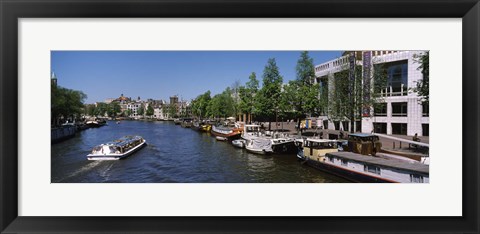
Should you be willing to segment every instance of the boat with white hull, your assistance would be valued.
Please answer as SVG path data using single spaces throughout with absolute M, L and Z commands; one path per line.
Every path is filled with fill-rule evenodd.
M 93 148 L 92 153 L 87 155 L 87 160 L 118 160 L 129 156 L 140 149 L 146 145 L 146 141 L 140 136 L 126 136 L 117 140 L 103 144 L 97 146 Z
M 255 138 L 247 140 L 246 139 L 245 149 L 249 152 L 257 154 L 269 154 L 273 153 L 271 142 L 270 140 L 261 138 Z
M 355 182 L 378 183 L 429 183 L 429 166 L 412 160 L 403 160 L 399 158 L 395 158 L 377 154 L 376 156 L 366 155 L 346 151 L 338 152 L 338 142 L 334 140 L 308 138 L 305 140 L 303 148 L 298 152 L 297 157 L 308 165 L 318 169 L 344 178 Z
M 238 148 L 245 148 L 246 142 L 248 142 L 244 139 L 236 139 L 238 140 L 233 140 L 232 143 L 232 145 Z
M 286 154 L 291 153 L 293 154 L 297 152 L 297 147 L 295 144 L 295 140 L 284 135 L 286 134 L 274 133 L 268 136 L 260 131 L 260 125 L 244 125 L 244 129 L 242 134 L 242 138 L 248 141 L 256 139 L 261 139 L 264 141 L 270 141 L 269 145 L 270 149 L 267 149 L 267 152 L 273 152 L 279 154 Z M 254 150 L 252 147 L 250 150 Z M 262 144 L 265 145 L 267 144 Z

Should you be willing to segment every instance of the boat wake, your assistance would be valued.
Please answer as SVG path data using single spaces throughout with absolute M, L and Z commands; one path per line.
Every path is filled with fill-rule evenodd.
M 61 183 L 73 177 L 75 177 L 81 174 L 91 170 L 100 165 L 101 163 L 101 161 L 87 161 L 90 163 L 88 163 L 72 173 L 62 179 L 56 182 Z

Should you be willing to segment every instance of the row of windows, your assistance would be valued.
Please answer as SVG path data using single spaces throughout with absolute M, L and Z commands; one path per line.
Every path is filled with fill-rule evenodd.
M 392 130 L 392 134 L 401 135 L 407 135 L 407 127 L 408 127 L 407 123 L 391 123 Z M 376 133 L 387 134 L 387 123 L 373 123 L 374 132 Z M 429 124 L 422 124 L 422 136 L 429 136 Z
M 392 116 L 397 117 L 404 117 L 408 116 L 408 106 L 407 102 L 401 102 L 397 103 L 393 103 L 391 104 L 392 108 Z M 374 115 L 377 116 L 387 116 L 387 103 L 378 103 L 374 108 Z M 428 117 L 429 115 L 429 104 L 425 103 L 422 103 L 422 116 L 424 116 Z
M 364 165 L 364 171 L 367 172 L 379 175 L 381 175 L 381 168 L 377 166 L 371 165 Z M 410 174 L 410 182 L 415 183 L 423 183 L 424 181 L 424 180 L 423 176 L 415 174 Z M 346 159 L 341 159 L 341 165 L 344 166 L 348 166 L 348 160 Z M 327 157 L 328 161 L 332 162 L 333 164 L 334 160 L 334 157 L 328 156 Z

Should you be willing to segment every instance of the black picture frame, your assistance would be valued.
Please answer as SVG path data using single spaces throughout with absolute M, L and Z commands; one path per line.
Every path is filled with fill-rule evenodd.
M 269 232 L 273 233 L 290 232 L 306 233 L 361 232 L 365 233 L 380 232 L 392 233 L 407 232 L 424 233 L 428 232 L 463 233 L 478 233 L 479 187 L 478 139 L 479 128 L 478 124 L 479 60 L 479 39 L 480 6 L 477 0 L 418 0 L 414 1 L 394 0 L 264 0 L 257 1 L 247 0 L 145 0 L 141 1 L 129 0 L 116 1 L 68 0 L 0 0 L 1 25 L 0 30 L 1 45 L 0 72 L 0 233 L 96 233 L 185 233 L 189 232 L 206 233 L 217 232 L 224 233 L 243 232 L 252 233 Z M 18 18 L 40 18 L 77 17 L 102 18 L 107 17 L 213 17 L 268 18 L 295 17 L 320 18 L 327 17 L 344 18 L 363 17 L 382 18 L 462 18 L 463 62 L 462 71 L 463 143 L 462 147 L 463 179 L 463 217 L 457 217 L 30 217 L 18 216 L 18 158 L 18 86 L 17 82 L 18 72 Z

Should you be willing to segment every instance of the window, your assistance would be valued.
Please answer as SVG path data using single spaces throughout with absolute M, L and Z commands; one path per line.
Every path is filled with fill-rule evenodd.
M 429 124 L 422 124 L 422 135 L 425 136 L 429 136 Z
M 410 182 L 413 183 L 423 183 L 424 181 L 424 180 L 423 176 L 412 174 L 410 174 Z
M 341 159 L 341 165 L 344 166 L 348 166 L 348 160 L 344 159 Z
M 349 131 L 349 122 L 347 121 L 342 121 L 343 132 L 344 131 Z
M 375 133 L 379 133 L 386 134 L 387 132 L 387 124 L 385 123 L 373 123 L 374 131 Z
M 423 102 L 422 105 L 422 116 L 427 117 L 429 116 L 429 104 L 425 102 Z
M 327 156 L 328 161 L 332 162 L 333 164 L 334 162 L 334 158 L 331 156 Z
M 374 116 L 387 116 L 387 103 L 378 103 L 378 104 L 374 106 Z
M 340 122 L 338 121 L 334 121 L 334 124 L 335 130 L 340 130 Z
M 394 62 L 385 64 L 387 75 L 387 80 L 388 92 L 390 92 L 390 86 L 392 89 L 392 93 L 394 93 L 393 95 L 402 95 L 402 91 L 405 95 L 408 89 L 408 61 L 406 60 L 401 60 L 403 61 Z
M 405 123 L 393 123 L 391 124 L 392 126 L 392 134 L 403 135 L 407 135 L 407 124 Z
M 364 171 L 367 172 L 368 172 L 380 175 L 380 168 L 376 166 L 370 165 L 364 165 Z
M 407 102 L 401 102 L 399 103 L 392 103 L 392 116 L 407 116 Z

